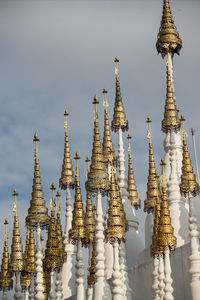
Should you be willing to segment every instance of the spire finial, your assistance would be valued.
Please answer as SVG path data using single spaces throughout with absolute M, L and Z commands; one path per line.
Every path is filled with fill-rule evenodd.
M 64 127 L 66 130 L 67 132 L 68 127 L 67 118 L 69 114 L 66 108 L 65 110 L 64 117 L 65 115 Z
M 115 75 L 118 76 L 119 76 L 119 59 L 116 55 L 114 62 L 115 62 Z
M 80 177 L 80 172 L 78 164 L 78 162 L 80 158 L 79 154 L 77 151 L 74 158 L 76 161 L 76 168 L 75 175 L 77 179 L 78 181 Z
M 56 210 L 58 212 L 62 211 L 61 210 L 60 203 L 60 194 L 59 190 L 57 190 L 56 199 L 57 197 Z
M 186 119 L 184 117 L 182 113 L 181 116 L 181 120 L 180 118 L 181 124 L 182 134 L 183 138 L 186 138 L 187 134 L 184 127 L 184 123 Z
M 98 119 L 98 113 L 97 106 L 99 103 L 97 96 L 98 95 L 95 95 L 92 103 L 94 104 L 95 108 L 95 121 L 99 120 Z
M 179 56 L 180 51 L 182 47 L 182 41 L 179 37 L 179 34 L 175 25 L 170 7 L 170 5 L 169 0 L 163 0 L 163 11 L 159 32 L 157 38 L 157 40 L 156 47 L 159 54 L 160 52 L 163 58 L 164 58 L 166 54 L 170 53 L 173 56 L 176 52 Z
M 146 122 L 148 125 L 147 136 L 147 140 L 148 138 L 151 142 L 152 140 L 152 135 L 150 123 L 152 122 L 150 117 L 148 114 Z
M 107 93 L 108 93 L 106 89 L 105 87 L 102 92 L 104 94 L 103 105 L 103 106 L 107 112 L 107 108 L 109 107 L 108 101 L 106 97 Z
M 38 145 L 39 139 L 37 133 L 34 134 L 34 139 L 33 140 L 35 143 L 35 159 L 38 159 Z
M 128 141 L 128 151 L 131 156 L 131 146 L 130 141 L 132 138 L 132 137 L 129 132 L 127 137 Z
M 16 189 L 15 187 L 12 195 L 14 196 L 14 200 L 13 211 L 17 217 L 18 212 L 17 199 L 18 194 Z
M 9 224 L 7 218 L 6 218 L 4 222 L 5 228 L 4 240 L 7 241 L 8 239 L 7 225 Z
M 54 193 L 56 189 L 54 183 L 52 182 L 50 189 L 52 192 L 52 196 L 50 202 L 50 206 L 52 209 L 53 211 L 56 205 L 55 204 L 55 202 Z
M 161 160 L 161 165 L 160 163 L 162 170 L 162 187 L 166 187 L 167 181 L 165 174 L 165 167 L 166 165 L 165 160 L 163 157 Z
M 88 176 L 90 165 L 90 159 L 88 155 L 87 154 L 86 160 L 85 160 L 87 168 L 85 176 L 86 176 L 87 179 L 88 177 Z

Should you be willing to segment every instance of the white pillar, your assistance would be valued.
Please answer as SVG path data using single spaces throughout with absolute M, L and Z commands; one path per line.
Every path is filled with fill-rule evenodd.
M 24 299 L 27 300 L 29 299 L 29 295 L 28 288 L 26 288 L 24 293 L 25 295 Z
M 63 300 L 62 285 L 61 271 L 59 270 L 57 270 L 56 273 L 55 289 L 56 295 L 56 300 Z
M 125 297 L 126 295 L 126 300 L 132 300 L 132 289 L 130 287 L 128 275 L 126 263 L 126 256 L 125 249 L 125 245 L 122 241 L 121 244 L 119 246 L 119 256 L 120 270 L 122 277 L 122 281 L 124 293 Z
M 93 300 L 93 287 L 88 287 L 87 292 L 87 300 Z
M 158 257 L 155 257 L 153 260 L 153 269 L 154 267 L 153 271 L 152 276 L 153 274 L 153 283 L 152 288 L 153 292 L 154 300 L 160 300 L 159 289 L 159 274 L 158 270 L 159 266 L 159 261 Z
M 54 283 L 55 279 L 54 281 L 55 277 L 55 272 L 53 268 L 50 273 L 50 289 L 49 298 L 50 300 L 54 300 L 56 299 L 55 288 L 55 281 Z
M 18 270 L 15 274 L 16 278 L 15 285 L 15 290 L 14 299 L 18 300 L 23 299 L 23 297 L 21 285 L 20 280 L 21 272 L 19 271 Z
M 34 273 L 31 273 L 31 277 L 29 289 L 29 300 L 34 300 L 35 290 L 35 286 Z
M 170 165 L 171 169 L 168 184 L 168 197 L 170 213 L 171 221 L 172 225 L 174 229 L 174 235 L 176 236 L 177 240 L 177 247 L 179 247 L 188 242 L 188 238 L 189 234 L 187 223 L 188 217 L 188 212 L 186 208 L 185 207 L 184 199 L 181 195 L 180 191 L 178 171 L 178 163 L 176 147 L 175 148 L 176 140 L 176 133 L 171 128 L 170 135 L 170 149 L 169 153 L 170 161 Z
M 138 229 L 139 223 L 137 218 L 135 215 L 135 210 L 133 206 L 131 204 L 129 198 L 128 200 L 127 183 L 127 177 L 125 173 L 125 158 L 123 142 L 122 131 L 123 130 L 119 129 L 118 134 L 118 151 L 119 173 L 119 185 L 125 212 L 129 227 L 129 231 L 126 234 L 126 243 L 125 247 L 126 249 L 127 267 L 130 268 L 136 265 L 138 256 L 142 251 L 144 248 L 143 244 L 138 234 Z
M 97 221 L 96 228 L 96 275 L 96 282 L 94 286 L 94 299 L 102 300 L 104 295 L 105 281 L 105 248 L 104 235 L 103 216 L 102 205 L 100 192 L 98 192 L 97 199 L 97 212 L 96 223 Z
M 65 251 L 67 254 L 67 256 L 64 262 L 62 269 L 63 290 L 63 295 L 64 299 L 76 294 L 76 277 L 75 273 L 76 271 L 75 267 L 76 261 L 76 246 L 69 243 L 68 234 L 69 230 L 71 229 L 72 215 L 72 209 L 71 196 L 70 189 L 71 188 L 67 187 L 66 194 L 66 211 L 65 218 L 66 216 L 65 224 L 64 239 Z
M 7 300 L 8 299 L 7 296 L 7 288 L 3 288 L 3 291 L 2 300 Z
M 122 274 L 120 269 L 119 260 L 119 245 L 117 241 L 115 241 L 113 245 L 113 257 L 114 261 L 113 268 L 112 283 L 113 287 L 112 292 L 113 297 L 111 298 L 114 300 L 120 300 L 125 299 L 124 294 L 123 286 L 122 281 Z
M 159 287 L 160 295 L 159 293 L 160 298 L 158 299 L 162 300 L 164 299 L 165 291 L 164 292 L 165 285 L 164 280 L 165 276 L 164 271 L 164 264 L 163 255 L 160 255 L 159 258 L 159 270 L 158 268 L 159 272 Z
M 35 300 L 44 300 L 44 296 L 43 291 L 44 293 L 43 280 L 43 276 L 42 278 L 43 270 L 43 261 L 42 263 L 43 256 L 41 246 L 40 235 L 41 237 L 41 229 L 39 224 L 38 222 L 37 229 L 37 245 L 36 260 L 35 265 L 36 263 L 36 272 L 35 289 L 36 293 L 34 299 Z
M 165 284 L 165 293 L 164 300 L 174 300 L 173 293 L 173 289 L 172 285 L 173 281 L 171 276 L 171 272 L 170 255 L 170 251 L 168 246 L 165 247 L 164 256 L 165 274 L 165 280 L 164 278 Z
M 83 262 L 82 247 L 80 238 L 79 237 L 77 244 L 76 266 L 76 278 L 77 292 L 76 294 L 77 300 L 84 300 L 85 298 L 84 281 L 84 266 Z
M 189 200 L 189 209 L 190 207 L 189 220 L 190 240 L 191 250 L 191 254 L 189 257 L 190 263 L 190 267 L 189 272 L 191 275 L 191 280 L 190 284 L 192 297 L 192 300 L 199 300 L 200 290 L 200 253 L 199 246 L 200 248 L 199 238 L 199 234 L 197 224 L 197 220 L 194 214 L 193 209 L 193 200 L 191 197 Z

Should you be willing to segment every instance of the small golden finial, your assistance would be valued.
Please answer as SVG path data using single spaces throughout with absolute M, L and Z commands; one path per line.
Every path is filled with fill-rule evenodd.
M 52 198 L 50 200 L 50 206 L 52 209 L 53 211 L 55 206 L 56 206 L 55 203 L 54 193 L 56 189 L 54 183 L 52 182 L 50 190 L 52 191 Z
M 98 106 L 99 102 L 97 96 L 95 95 L 92 103 L 95 105 L 95 121 L 97 121 L 98 117 L 97 104 Z
M 59 212 L 61 211 L 60 202 L 60 193 L 58 189 L 56 196 L 57 200 L 56 207 L 56 211 Z
M 107 112 L 107 108 L 109 107 L 108 101 L 106 97 L 107 92 L 108 93 L 105 87 L 102 92 L 104 94 L 103 105 L 103 106 L 106 110 Z
M 15 214 L 16 216 L 18 212 L 17 200 L 18 192 L 17 194 L 16 188 L 15 188 L 12 195 L 14 196 L 14 200 L 13 211 Z
M 35 143 L 35 158 L 38 158 L 38 145 L 39 139 L 37 133 L 34 134 L 34 139 L 33 140 Z
M 78 180 L 79 180 L 80 174 L 78 163 L 78 162 L 80 158 L 79 154 L 77 151 L 74 158 L 76 161 L 76 168 L 75 175 Z
M 65 114 L 64 112 L 65 119 L 64 123 L 64 127 L 67 131 L 67 126 L 68 128 L 67 123 L 67 118 L 69 114 L 66 108 L 65 110 Z
M 88 175 L 90 166 L 89 162 L 90 164 L 90 159 L 88 155 L 87 156 L 85 161 L 87 165 L 86 175 L 85 173 L 86 178 L 88 178 Z
M 149 115 L 148 114 L 146 122 L 148 125 L 147 136 L 147 140 L 148 138 L 151 142 L 152 140 L 152 134 L 150 124 L 152 122 Z
M 186 138 L 187 136 L 187 134 L 184 127 L 184 123 L 186 119 L 184 117 L 182 113 L 181 115 L 181 120 L 180 118 L 181 123 L 182 133 L 183 138 Z
M 162 186 L 166 186 L 167 182 L 167 180 L 165 174 L 165 167 L 166 165 L 165 160 L 163 157 L 161 160 L 161 165 L 160 163 L 162 170 Z
M 132 137 L 128 132 L 127 140 L 128 138 L 128 152 L 131 153 L 131 146 L 130 141 L 132 138 Z
M 119 74 L 119 59 L 116 55 L 114 62 L 115 62 L 115 75 L 118 76 Z
M 6 241 L 8 238 L 7 225 L 9 224 L 7 218 L 6 218 L 4 222 L 5 228 L 4 240 Z

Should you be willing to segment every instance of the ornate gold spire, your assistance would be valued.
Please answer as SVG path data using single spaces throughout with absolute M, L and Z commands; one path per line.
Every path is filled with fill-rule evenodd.
M 93 195 L 97 195 L 98 191 L 103 195 L 105 195 L 109 189 L 110 181 L 109 183 L 108 174 L 106 171 L 106 168 L 104 156 L 102 150 L 102 146 L 100 141 L 99 126 L 98 121 L 97 104 L 99 103 L 97 98 L 95 95 L 93 103 L 95 106 L 95 113 L 94 130 L 93 147 L 91 161 L 90 170 L 88 174 L 88 179 L 85 184 L 86 188 L 86 190 L 90 192 Z
M 92 253 L 91 262 L 90 266 L 88 270 L 89 270 L 89 274 L 87 280 L 88 278 L 88 287 L 92 288 L 91 287 L 96 283 L 96 275 L 95 277 L 96 271 L 96 254 L 97 256 L 96 249 L 96 237 L 94 236 L 92 243 Z M 95 222 L 95 231 L 96 229 L 96 204 L 94 204 L 93 209 L 93 218 Z
M 92 200 L 90 192 L 87 192 L 86 205 L 85 222 L 85 226 L 87 229 L 87 242 L 89 243 L 93 241 L 95 233 L 95 222 L 93 210 Z
M 193 195 L 195 197 L 198 193 L 199 195 L 199 184 L 197 183 L 195 174 L 194 174 L 192 165 L 186 139 L 186 133 L 184 129 L 184 122 L 185 120 L 182 114 L 181 116 L 182 127 L 183 141 L 183 154 L 182 167 L 181 184 L 180 186 L 181 194 L 185 196 L 185 197 L 190 195 L 189 194 Z
M 35 157 L 34 174 L 32 190 L 32 199 L 30 202 L 30 207 L 28 210 L 28 215 L 26 218 L 26 225 L 29 227 L 36 227 L 39 222 L 42 228 L 47 226 L 49 223 L 48 209 L 46 207 L 46 203 L 45 203 L 43 190 L 40 173 L 40 168 L 38 154 L 38 145 L 39 139 L 37 134 L 35 133 L 33 141 L 35 142 Z
M 10 264 L 12 271 L 15 272 L 19 271 L 21 272 L 24 268 L 24 261 L 23 246 L 21 240 L 19 224 L 18 215 L 17 198 L 18 194 L 15 187 L 13 194 L 14 198 L 14 202 L 13 211 L 15 215 L 14 216 L 13 233 L 11 249 Z
M 170 251 L 174 250 L 176 247 L 177 240 L 175 236 L 174 235 L 174 229 L 171 224 L 170 211 L 168 207 L 167 195 L 166 190 L 166 180 L 162 180 L 162 187 L 161 204 L 160 219 L 158 228 L 157 239 L 157 253 L 163 253 L 165 246 L 169 246 Z M 164 159 L 161 160 L 162 172 L 162 178 L 164 179 L 165 178 L 164 169 L 165 164 Z
M 60 261 L 60 268 L 62 268 L 62 266 L 66 257 L 65 246 L 63 240 L 63 236 L 61 223 L 60 214 L 61 209 L 60 206 L 60 194 L 58 190 L 56 195 L 57 199 L 56 209 L 57 213 L 57 218 L 56 222 L 57 232 L 58 245 Z
M 157 48 L 158 53 L 161 53 L 163 59 L 165 55 L 169 53 L 173 56 L 175 53 L 179 54 L 182 47 L 182 41 L 179 37 L 179 33 L 178 32 L 175 24 L 174 23 L 173 17 L 171 12 L 169 0 L 163 0 L 163 11 L 159 32 L 157 38 L 156 48 Z
M 7 228 L 8 222 L 6 218 L 4 223 L 5 227 L 4 242 L 4 248 L 2 260 L 0 276 L 0 290 L 7 289 L 9 290 L 12 289 L 13 285 L 13 280 L 11 279 L 12 275 L 11 271 L 9 269 L 9 260 L 8 243 L 8 235 Z
M 65 190 L 68 187 L 73 189 L 75 185 L 75 180 L 72 166 L 72 162 L 69 145 L 68 131 L 67 116 L 69 115 L 67 110 L 66 109 L 64 115 L 66 119 L 65 120 L 64 126 L 65 130 L 65 142 L 64 155 L 62 168 L 61 177 L 59 181 L 59 184 L 60 188 Z
M 28 256 L 27 255 L 28 248 L 30 240 L 29 239 L 29 228 L 27 228 L 26 244 L 24 254 L 24 270 L 22 271 L 20 280 L 21 282 L 21 286 L 23 290 L 28 288 L 30 284 L 30 275 L 26 270 L 26 265 Z
M 52 192 L 52 197 L 50 201 L 51 212 L 50 223 L 48 229 L 48 236 L 46 244 L 45 256 L 44 261 L 44 269 L 45 271 L 49 271 L 53 269 L 59 268 L 60 264 L 60 259 L 59 255 L 60 255 L 58 247 L 57 228 L 56 229 L 55 214 L 55 199 L 54 197 L 55 187 L 53 182 L 50 188 Z
M 50 272 L 46 270 L 45 271 L 43 267 L 42 274 L 42 284 L 44 291 L 43 289 L 44 300 L 48 300 L 48 296 L 50 291 Z M 41 245 L 41 249 L 43 249 L 43 241 L 44 239 L 42 234 L 41 233 L 40 239 Z
M 80 184 L 80 178 L 79 180 L 80 173 L 78 165 L 78 160 L 80 159 L 79 154 L 77 151 L 76 154 L 74 158 L 76 161 L 76 170 L 75 174 L 76 178 L 75 185 L 75 197 L 73 215 L 72 223 L 72 227 L 69 231 L 69 239 L 72 244 L 75 244 L 78 239 L 80 239 L 83 245 L 86 245 L 87 242 L 86 237 L 86 232 L 84 216 L 85 217 L 83 206 L 81 191 Z
M 127 138 L 128 138 L 129 143 L 128 150 L 129 154 L 128 169 L 128 186 L 127 190 L 129 194 L 128 199 L 130 200 L 132 207 L 133 205 L 136 209 L 140 208 L 141 204 L 141 202 L 138 196 L 137 188 L 135 180 L 133 168 L 132 161 L 131 147 L 130 142 L 131 137 L 129 133 Z
M 117 56 L 114 61 L 116 65 L 115 67 L 116 83 L 116 88 L 115 103 L 114 110 L 113 119 L 111 123 L 111 129 L 116 132 L 121 128 L 123 132 L 128 130 L 128 121 L 126 118 L 124 107 L 122 100 L 120 88 L 119 73 L 119 68 L 118 63 L 119 65 L 119 60 Z
M 120 243 L 121 241 L 125 242 L 126 236 L 126 232 L 125 213 L 124 211 L 121 197 L 119 197 L 119 195 L 118 191 L 116 187 L 116 184 L 114 176 L 113 171 L 112 172 L 111 179 L 111 183 L 109 197 L 108 220 L 107 218 L 107 228 L 105 232 L 106 239 L 106 243 L 108 240 L 112 245 L 116 240 Z
M 148 116 L 147 119 L 148 128 L 147 135 L 147 139 L 149 139 L 149 172 L 147 186 L 147 194 L 146 192 L 147 197 L 145 201 L 144 202 L 144 211 L 149 213 L 153 212 L 156 204 L 156 202 L 158 195 L 158 182 L 156 176 L 156 169 L 154 155 L 153 151 L 152 136 L 150 125 L 151 121 L 150 116 Z
M 104 109 L 104 128 L 103 147 L 103 153 L 105 160 L 106 163 L 111 163 L 113 160 L 114 158 L 116 161 L 116 157 L 112 139 L 109 122 L 108 107 L 109 106 L 107 98 L 106 97 L 107 91 L 104 87 L 103 91 L 104 97 L 103 103 Z
M 172 64 L 171 57 L 169 53 L 167 56 L 167 83 L 166 98 L 165 105 L 164 118 L 162 121 L 162 131 L 164 132 L 168 132 L 172 128 L 176 131 L 180 129 L 180 121 L 178 117 L 178 111 L 177 106 L 175 100 L 173 83 Z

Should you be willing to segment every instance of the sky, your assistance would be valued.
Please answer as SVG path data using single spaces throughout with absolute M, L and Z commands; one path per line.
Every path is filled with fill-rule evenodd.
M 102 91 L 105 86 L 108 91 L 110 121 L 112 119 L 115 91 L 114 58 L 118 55 L 122 97 L 129 124 L 129 131 L 132 136 L 133 165 L 139 194 L 142 202 L 142 209 L 136 213 L 140 222 L 139 233 L 144 240 L 144 221 L 143 202 L 145 198 L 148 172 L 148 142 L 146 136 L 147 126 L 145 122 L 147 115 L 151 115 L 153 143 L 156 162 L 159 170 L 160 160 L 164 153 L 163 146 L 164 135 L 160 129 L 163 116 L 166 88 L 166 75 L 165 62 L 156 51 L 155 44 L 161 18 L 162 0 L 102 1 L 28 1 L 0 1 L 0 137 L 1 141 L 0 154 L 0 241 L 3 237 L 3 219 L 8 216 L 10 239 L 11 243 L 13 216 L 12 210 L 13 204 L 12 191 L 16 187 L 19 194 L 18 201 L 20 222 L 23 238 L 25 233 L 24 221 L 30 202 L 32 189 L 34 144 L 33 137 L 36 130 L 40 138 L 39 153 L 42 180 L 45 196 L 48 206 L 50 197 L 50 185 L 53 181 L 57 187 L 61 172 L 64 146 L 64 109 L 68 109 L 69 114 L 68 123 L 72 158 L 77 150 L 81 157 L 80 166 L 83 198 L 85 202 L 85 155 L 91 155 L 92 146 L 94 109 L 92 103 L 94 94 L 97 94 L 100 103 L 98 108 L 99 114 L 101 138 L 103 134 L 103 98 Z M 175 22 L 183 42 L 182 55 L 174 57 L 174 80 L 177 105 L 187 120 L 185 126 L 189 135 L 188 140 L 192 157 L 193 155 L 190 131 L 191 126 L 196 129 L 197 154 L 200 146 L 199 137 L 199 78 L 200 62 L 199 58 L 200 38 L 199 34 L 200 22 L 200 1 L 177 0 L 171 2 Z M 64 228 L 65 193 L 62 192 L 61 204 L 63 211 L 62 223 Z M 124 133 L 124 144 L 127 157 L 127 134 Z M 113 138 L 117 152 L 117 134 L 113 133 Z

